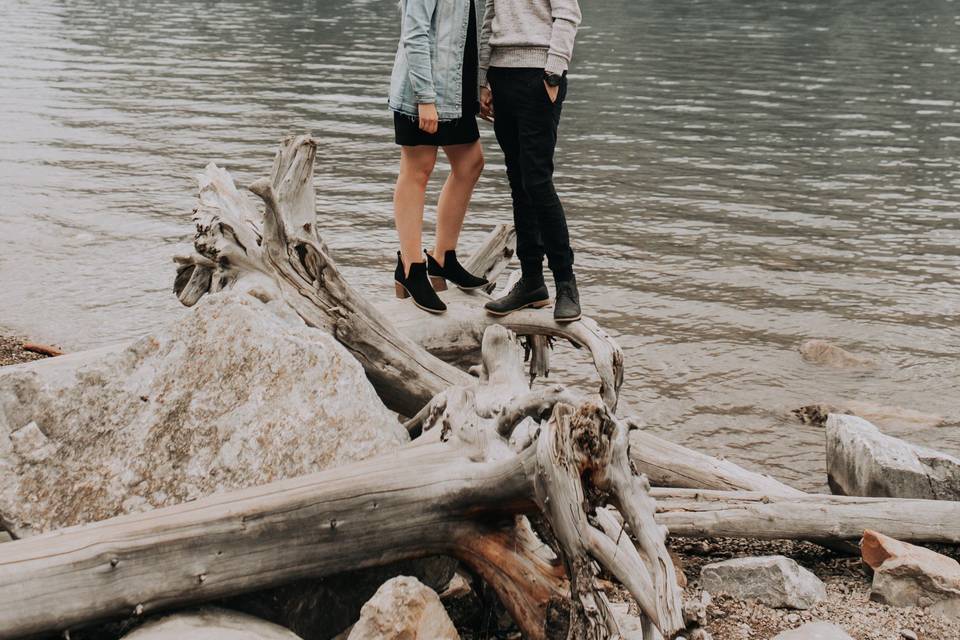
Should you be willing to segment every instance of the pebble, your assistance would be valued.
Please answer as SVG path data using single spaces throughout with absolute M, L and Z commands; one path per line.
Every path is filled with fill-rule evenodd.
M 787 623 L 791 624 L 795 624 L 799 622 L 801 618 L 798 614 L 794 613 L 790 613 L 785 616 L 784 619 Z
M 900 631 L 900 636 L 906 640 L 918 640 L 917 634 L 913 631 L 909 629 L 904 629 Z

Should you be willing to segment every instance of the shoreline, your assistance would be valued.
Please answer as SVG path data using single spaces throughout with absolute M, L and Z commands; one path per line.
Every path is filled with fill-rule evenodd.
M 777 609 L 759 603 L 711 593 L 711 602 L 707 607 L 707 623 L 705 627 L 715 640 L 767 640 L 786 630 L 794 629 L 812 621 L 828 621 L 840 626 L 855 640 L 904 640 L 912 631 L 919 640 L 943 640 L 960 637 L 960 620 L 949 619 L 918 607 L 895 607 L 870 600 L 872 575 L 859 556 L 846 556 L 823 548 L 810 542 L 787 540 L 761 540 L 734 538 L 694 539 L 676 537 L 668 540 L 668 546 L 680 559 L 688 584 L 684 591 L 684 598 L 697 598 L 701 591 L 698 584 L 700 569 L 706 564 L 739 557 L 782 555 L 792 559 L 816 575 L 826 586 L 827 598 L 808 610 Z M 960 548 L 944 545 L 921 545 L 956 559 L 960 559 Z
M 960 636 L 960 620 L 952 620 L 929 612 L 921 608 L 901 608 L 870 601 L 870 574 L 858 556 L 845 556 L 822 548 L 812 543 L 792 540 L 762 540 L 733 538 L 697 539 L 677 537 L 668 539 L 668 545 L 687 579 L 684 597 L 695 600 L 700 598 L 699 571 L 706 564 L 738 557 L 781 555 L 791 558 L 814 573 L 826 586 L 827 598 L 808 610 L 777 609 L 762 604 L 713 593 L 706 608 L 707 620 L 704 628 L 716 640 L 768 640 L 783 631 L 796 628 L 808 622 L 820 620 L 837 624 L 857 640 L 902 640 L 906 638 L 937 640 Z M 25 339 L 14 332 L 0 329 L 0 366 L 30 362 L 50 357 L 23 349 Z M 607 593 L 612 602 L 628 604 L 634 614 L 638 613 L 628 593 L 618 587 Z M 960 560 L 960 547 L 925 545 L 953 558 Z M 476 637 L 470 629 L 459 628 L 465 640 Z M 0 536 L 0 542 L 6 542 L 6 536 Z
M 23 363 L 43 359 L 49 357 L 45 355 L 26 350 L 22 347 L 26 341 L 23 337 L 13 332 L 0 329 L 0 366 L 4 366 Z

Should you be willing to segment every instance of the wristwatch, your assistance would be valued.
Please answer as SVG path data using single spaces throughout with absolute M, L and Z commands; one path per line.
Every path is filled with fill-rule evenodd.
M 547 85 L 551 87 L 557 87 L 561 84 L 563 76 L 555 73 L 551 73 L 544 71 L 544 79 Z

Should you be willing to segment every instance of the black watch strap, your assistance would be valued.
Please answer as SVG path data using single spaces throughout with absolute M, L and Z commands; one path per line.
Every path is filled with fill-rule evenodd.
M 544 79 L 547 84 L 552 87 L 556 87 L 560 85 L 562 81 L 563 76 L 562 75 L 546 72 L 544 72 Z

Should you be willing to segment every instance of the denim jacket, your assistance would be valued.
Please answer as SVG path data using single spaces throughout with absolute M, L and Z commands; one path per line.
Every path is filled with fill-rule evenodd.
M 402 20 L 401 36 L 391 79 L 389 105 L 392 110 L 411 116 L 418 116 L 418 105 L 422 103 L 435 103 L 441 122 L 462 118 L 462 81 L 464 52 L 469 24 L 471 0 L 401 0 Z M 483 18 L 484 0 L 475 0 L 478 30 Z

